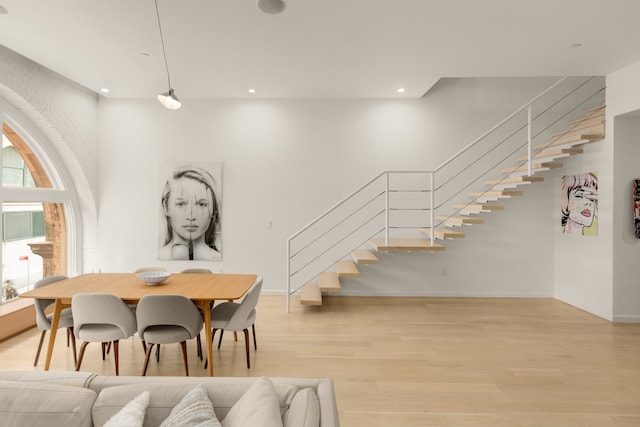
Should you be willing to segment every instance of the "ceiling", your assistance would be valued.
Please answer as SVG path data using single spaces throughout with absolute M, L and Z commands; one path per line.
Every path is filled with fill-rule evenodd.
M 256 6 L 256 0 L 157 0 L 173 89 L 181 100 L 201 98 L 420 98 L 441 77 L 605 75 L 640 60 L 640 0 L 286 0 L 286 9 L 279 15 L 264 14 Z M 8 12 L 0 15 L 0 44 L 9 48 L 94 91 L 109 88 L 108 98 L 151 98 L 168 89 L 154 0 L 0 0 L 0 9 Z M 399 87 L 405 88 L 405 93 L 396 93 Z

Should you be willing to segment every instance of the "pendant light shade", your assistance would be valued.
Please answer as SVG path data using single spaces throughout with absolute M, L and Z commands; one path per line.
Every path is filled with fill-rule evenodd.
M 277 14 L 283 11 L 285 7 L 285 3 L 281 0 L 258 0 L 257 5 L 259 9 L 265 13 L 270 14 Z
M 162 93 L 157 96 L 161 104 L 165 107 L 172 110 L 178 109 L 181 107 L 181 103 L 175 94 L 173 89 L 171 89 L 167 92 Z

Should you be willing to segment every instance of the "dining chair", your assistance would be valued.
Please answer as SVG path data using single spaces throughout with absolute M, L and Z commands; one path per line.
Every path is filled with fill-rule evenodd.
M 103 361 L 105 357 L 105 346 L 106 342 L 112 342 L 115 365 L 115 373 L 119 376 L 119 340 L 133 336 L 136 331 L 136 317 L 129 307 L 117 296 L 110 294 L 100 294 L 80 293 L 72 297 L 72 308 L 75 337 L 83 341 L 76 366 L 76 371 L 80 370 L 81 365 L 86 347 L 90 342 L 100 342 L 102 346 Z
M 189 376 L 186 341 L 198 337 L 203 325 L 203 319 L 196 305 L 189 299 L 181 295 L 146 295 L 139 300 L 137 310 L 137 322 L 138 336 L 143 342 L 145 349 L 145 357 L 142 375 L 146 375 L 149 359 L 154 345 L 174 343 L 180 343 L 182 351 L 186 376 Z
M 213 271 L 207 268 L 189 268 L 182 270 L 181 273 L 187 273 L 206 274 L 213 274 Z
M 212 343 L 217 330 L 221 331 L 218 344 L 218 349 L 220 348 L 223 335 L 225 330 L 237 332 L 241 331 L 244 333 L 246 354 L 247 368 L 250 369 L 249 338 L 249 334 L 248 330 L 251 326 L 253 336 L 254 346 L 254 350 L 257 350 L 257 346 L 255 330 L 256 308 L 259 298 L 262 286 L 262 277 L 258 276 L 256 280 L 251 288 L 240 303 L 230 302 L 225 302 L 215 306 L 211 311 Z
M 52 299 L 36 299 L 34 303 L 36 315 L 36 325 L 41 332 L 42 330 L 33 366 L 37 366 L 41 350 L 45 337 L 47 331 L 51 330 L 51 326 L 53 313 L 46 313 L 45 309 L 56 301 Z M 67 308 L 62 310 L 57 328 L 67 328 L 67 347 L 71 340 L 74 360 L 74 366 L 77 362 L 75 336 L 73 332 L 73 320 L 71 308 Z M 36 289 L 68 278 L 67 276 L 61 275 L 56 275 L 36 281 L 33 287 Z

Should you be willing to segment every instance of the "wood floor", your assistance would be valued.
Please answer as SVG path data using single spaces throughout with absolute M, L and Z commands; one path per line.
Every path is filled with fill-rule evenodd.
M 246 370 L 243 338 L 233 342 L 233 334 L 226 334 L 220 351 L 215 350 L 215 374 L 219 376 L 285 376 L 332 377 L 335 383 L 341 425 L 346 427 L 375 426 L 544 427 L 640 427 L 640 324 L 613 324 L 553 299 L 326 297 L 322 307 L 299 306 L 293 298 L 291 315 L 284 312 L 284 297 L 263 295 L 259 304 L 256 327 L 258 352 L 251 351 L 252 369 Z M 0 344 L 1 369 L 32 369 L 39 332 L 34 329 Z M 163 347 L 161 363 L 150 362 L 148 375 L 184 375 L 178 345 Z M 136 338 L 121 343 L 121 375 L 140 375 L 144 353 Z M 97 344 L 90 344 L 84 359 L 83 369 L 101 374 L 114 374 L 112 357 L 102 362 Z M 72 369 L 72 356 L 65 346 L 64 331 L 59 331 L 51 370 Z M 195 343 L 189 343 L 191 375 L 206 376 L 203 364 L 195 356 Z M 36 369 L 43 369 L 43 358 Z

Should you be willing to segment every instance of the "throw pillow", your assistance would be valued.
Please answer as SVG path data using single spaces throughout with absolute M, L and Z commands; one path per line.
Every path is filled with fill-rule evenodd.
M 318 427 L 320 424 L 320 406 L 318 398 L 314 390 L 310 388 L 304 388 L 297 393 L 292 400 L 289 408 L 284 417 L 284 427 Z
M 283 427 L 279 404 L 276 392 L 273 384 L 271 380 L 265 377 L 261 377 L 249 387 L 249 388 L 243 395 L 232 407 L 222 421 L 222 427 L 245 427 L 250 426 L 273 427 Z
M 215 414 L 213 405 L 210 400 L 204 387 L 200 384 L 184 396 L 180 402 L 173 408 L 169 416 L 161 423 L 160 427 L 221 427 L 220 423 L 217 419 Z
M 104 427 L 142 427 L 144 422 L 144 416 L 150 400 L 150 394 L 148 391 L 144 391 L 127 404 L 104 424 Z

